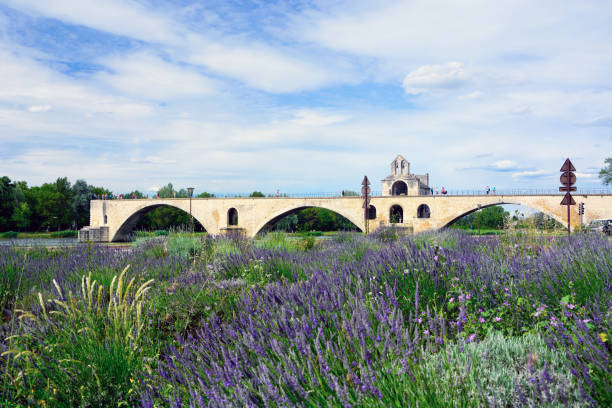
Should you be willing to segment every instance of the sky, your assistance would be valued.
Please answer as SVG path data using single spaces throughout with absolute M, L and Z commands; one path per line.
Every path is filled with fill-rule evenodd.
M 233 193 L 254 191 L 298 193 L 358 190 L 364 174 L 372 181 L 372 191 L 381 191 L 381 180 L 390 173 L 390 163 L 399 153 L 411 163 L 411 173 L 429 173 L 434 188 L 471 189 L 557 188 L 561 163 L 569 156 L 577 169 L 578 188 L 603 188 L 597 175 L 612 151 L 612 4 L 609 0 L 388 1 L 88 0 L 0 0 L 0 174 L 36 185 L 63 177 L 106 187 L 117 193 L 138 189 L 149 194 L 170 181 L 178 189 L 193 185 L 197 192 Z

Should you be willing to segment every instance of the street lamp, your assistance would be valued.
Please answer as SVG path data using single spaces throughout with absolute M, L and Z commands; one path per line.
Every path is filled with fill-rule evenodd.
M 189 194 L 190 202 L 190 220 L 191 232 L 193 235 L 194 229 L 193 219 L 192 212 L 192 198 L 194 190 L 194 188 L 192 187 L 188 187 L 187 189 Z

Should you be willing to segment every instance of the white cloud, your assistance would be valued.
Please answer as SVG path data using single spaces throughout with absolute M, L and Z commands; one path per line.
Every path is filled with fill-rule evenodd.
M 512 174 L 512 178 L 535 178 L 545 176 L 549 176 L 553 174 L 549 171 L 541 169 L 540 169 L 538 170 L 517 172 Z
M 583 126 L 595 126 L 608 127 L 612 127 L 612 115 L 602 115 L 589 120 L 584 121 L 580 122 L 577 122 L 576 125 Z
M 27 108 L 28 111 L 31 112 L 35 113 L 46 112 L 52 109 L 53 108 L 49 105 L 32 105 Z
M 308 109 L 304 109 L 294 112 L 296 118 L 289 121 L 302 126 L 325 126 L 346 121 L 350 118 L 350 116 L 338 114 L 329 114 Z
M 55 0 L 51 1 L 29 0 L 5 0 L 8 5 L 17 9 L 34 14 L 56 19 L 79 25 L 84 25 L 98 30 L 134 38 L 149 42 L 177 42 L 181 39 L 175 32 L 175 28 L 167 18 L 149 11 L 138 2 L 131 0 Z
M 139 53 L 139 54 L 116 56 L 104 58 L 99 61 L 111 69 L 113 73 L 101 72 L 95 75 L 94 79 L 106 83 L 116 90 L 132 97 L 164 100 L 171 98 L 208 95 L 212 93 L 214 88 L 211 80 L 192 69 L 178 66 L 149 54 Z
M 274 93 L 282 93 L 316 89 L 341 79 L 331 71 L 309 61 L 305 57 L 299 58 L 289 55 L 281 49 L 275 49 L 259 44 L 253 44 L 249 46 L 237 46 L 214 44 L 215 45 L 204 46 L 201 50 L 193 49 L 193 54 L 187 57 L 190 62 L 206 66 L 219 73 L 236 79 L 252 87 Z
M 575 174 L 577 178 L 578 179 L 582 178 L 591 179 L 596 179 L 600 176 L 596 173 L 588 173 L 576 172 Z
M 516 168 L 517 167 L 517 163 L 511 160 L 502 160 L 494 163 L 493 162 L 493 167 L 495 168 L 504 170 Z
M 434 90 L 455 88 L 466 83 L 468 79 L 468 74 L 462 63 L 458 62 L 450 62 L 442 65 L 428 65 L 422 66 L 414 70 L 407 74 L 403 81 L 403 85 L 404 89 L 407 94 L 418 94 Z
M 484 98 L 485 94 L 482 92 L 478 91 L 475 91 L 470 93 L 457 97 L 460 99 L 469 100 L 481 99 Z

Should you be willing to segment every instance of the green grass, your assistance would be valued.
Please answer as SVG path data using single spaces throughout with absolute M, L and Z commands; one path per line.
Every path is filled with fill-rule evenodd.
M 42 232 L 19 232 L 9 231 L 0 233 L 0 239 L 37 239 L 42 238 L 46 239 L 55 238 L 75 238 L 79 235 L 77 231 L 69 230 L 62 231 Z

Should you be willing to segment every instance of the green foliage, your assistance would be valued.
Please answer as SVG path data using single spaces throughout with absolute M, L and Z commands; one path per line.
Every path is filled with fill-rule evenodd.
M 214 194 L 206 192 L 203 192 L 196 196 L 198 198 L 214 198 L 215 196 Z
M 197 237 L 182 234 L 175 236 L 169 236 L 167 243 L 168 252 L 172 255 L 178 255 L 191 258 L 195 257 L 198 254 L 202 247 L 202 241 Z
M 332 211 L 321 208 L 307 208 L 297 213 L 298 217 L 298 230 L 303 231 L 310 231 L 314 230 L 321 231 L 350 230 L 358 229 L 354 224 L 344 217 Z
M 18 237 L 18 233 L 14 231 L 5 231 L 7 232 L 0 233 L 0 238 L 9 239 L 13 239 Z
M 78 235 L 78 231 L 72 230 L 66 230 L 64 231 L 54 231 L 50 233 L 50 237 L 53 238 L 76 238 Z
M 188 190 L 184 189 L 184 188 L 178 191 L 175 190 L 172 184 L 173 183 L 169 183 L 165 186 L 161 187 L 158 191 L 158 196 L 161 198 L 189 198 Z
M 262 192 L 258 191 L 254 191 L 248 196 L 251 197 L 265 197 L 265 196 Z
M 457 228 L 472 229 L 478 229 L 480 224 L 480 228 L 501 229 L 504 227 L 504 218 L 509 217 L 509 213 L 505 211 L 501 206 L 490 206 L 465 216 L 456 221 L 452 226 Z
M 605 161 L 606 167 L 600 170 L 599 174 L 599 178 L 601 179 L 603 184 L 607 185 L 612 184 L 612 158 L 607 158 Z
M 458 396 L 463 397 L 474 406 L 521 406 L 522 402 L 518 399 L 517 388 L 522 391 L 529 406 L 539 406 L 546 402 L 536 398 L 534 378 L 545 368 L 551 380 L 548 386 L 554 406 L 564 406 L 561 402 L 565 397 L 571 407 L 581 400 L 577 384 L 573 383 L 563 354 L 549 348 L 539 335 L 528 335 L 508 339 L 498 332 L 491 332 L 482 341 L 465 344 L 454 344 L 446 347 L 441 353 L 427 354 L 420 367 L 414 367 L 414 372 L 424 376 L 431 386 L 435 385 L 440 401 L 444 400 L 443 393 L 452 397 L 448 404 L 457 406 L 452 400 Z M 424 391 L 410 385 L 409 390 L 418 396 Z
M 360 194 L 358 192 L 350 190 L 344 190 L 344 196 L 347 197 L 360 196 Z
M 11 227 L 13 225 L 10 221 L 13 214 L 14 208 L 17 201 L 16 192 L 16 185 L 7 177 L 5 176 L 0 179 L 0 230 L 5 230 Z
M 151 348 L 143 341 L 142 334 L 144 328 L 143 315 L 144 298 L 154 281 L 150 280 L 138 286 L 135 279 L 125 280 L 126 267 L 118 277 L 113 278 L 108 293 L 91 276 L 82 278 L 80 292 L 75 295 L 70 290 L 67 294 L 54 282 L 58 297 L 46 301 L 39 292 L 40 315 L 18 310 L 22 330 L 9 339 L 9 350 L 2 354 L 11 358 L 7 374 L 11 384 L 14 399 L 24 404 L 91 407 L 104 406 L 131 405 L 135 402 L 134 381 L 135 375 L 146 367 L 145 360 L 153 356 L 156 350 Z

